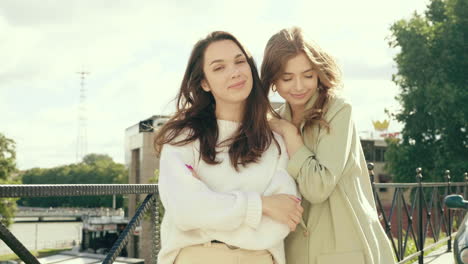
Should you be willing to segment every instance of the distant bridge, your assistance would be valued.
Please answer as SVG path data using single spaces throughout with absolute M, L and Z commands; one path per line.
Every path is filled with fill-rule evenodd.
M 117 209 L 107 208 L 53 208 L 29 207 L 19 207 L 15 215 L 16 221 L 24 221 L 18 218 L 38 218 L 39 221 L 42 221 L 46 218 L 73 218 L 77 220 L 81 220 L 89 217 L 112 216 L 124 216 L 124 212 L 122 208 Z

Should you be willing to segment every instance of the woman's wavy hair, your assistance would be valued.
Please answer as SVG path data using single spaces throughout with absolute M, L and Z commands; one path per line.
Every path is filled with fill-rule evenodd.
M 261 75 L 262 85 L 268 89 L 272 88 L 283 73 L 287 61 L 301 53 L 303 53 L 307 56 L 318 75 L 318 97 L 311 109 L 307 110 L 304 114 L 305 125 L 319 124 L 329 129 L 329 124 L 325 121 L 323 117 L 326 113 L 330 97 L 341 84 L 341 72 L 337 64 L 333 58 L 319 47 L 318 45 L 311 41 L 306 40 L 302 30 L 298 27 L 293 27 L 288 29 L 283 29 L 271 37 L 267 43 L 261 68 Z
M 230 164 L 238 171 L 240 165 L 245 166 L 250 163 L 257 162 L 265 150 L 269 147 L 273 140 L 280 151 L 279 145 L 275 138 L 267 120 L 267 114 L 273 111 L 268 99 L 268 88 L 262 86 L 254 60 L 235 37 L 230 32 L 216 31 L 211 33 L 205 38 L 198 41 L 192 50 L 177 97 L 177 106 L 176 113 L 157 132 L 154 139 L 154 146 L 158 156 L 164 144 L 181 146 L 199 139 L 200 145 L 200 158 L 208 164 L 217 164 L 221 162 L 216 159 L 217 147 L 229 145 Z M 206 78 L 203 69 L 205 51 L 210 44 L 225 40 L 231 40 L 239 47 L 246 58 L 251 70 L 253 81 L 253 87 L 246 101 L 241 124 L 232 137 L 217 144 L 219 133 L 215 111 L 216 103 L 212 94 L 203 90 L 200 83 Z M 181 139 L 177 137 L 185 132 L 189 133 Z

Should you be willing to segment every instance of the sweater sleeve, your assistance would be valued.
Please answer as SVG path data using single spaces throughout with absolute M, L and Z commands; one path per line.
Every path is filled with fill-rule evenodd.
M 184 146 L 174 146 L 167 144 L 163 148 L 160 159 L 160 168 L 159 189 L 161 200 L 168 214 L 174 217 L 171 219 L 178 228 L 184 231 L 195 229 L 206 229 L 210 228 L 218 230 L 234 230 L 243 224 L 252 228 L 257 228 L 260 222 L 262 212 L 262 208 L 260 194 L 253 192 L 246 192 L 236 191 L 225 193 L 216 192 L 207 187 L 204 183 L 192 176 L 191 171 L 186 168 L 185 164 L 193 164 L 194 158 L 191 143 Z
M 302 195 L 311 203 L 320 203 L 326 200 L 331 195 L 344 172 L 345 167 L 349 159 L 353 137 L 354 127 L 351 117 L 351 106 L 347 103 L 343 108 L 339 110 L 329 122 L 330 128 L 330 132 L 324 131 L 320 136 L 317 147 L 316 154 L 305 145 L 293 154 L 288 164 L 288 171 L 295 179 Z
M 267 216 L 263 215 L 257 228 L 253 228 L 244 223 L 234 231 L 222 231 L 210 229 L 205 231 L 214 239 L 219 240 L 231 245 L 253 250 L 261 250 L 271 248 L 282 242 L 284 238 L 288 235 L 290 231 L 288 226 L 278 222 Z M 278 137 L 278 142 L 281 148 L 281 154 L 276 165 L 276 169 L 269 184 L 262 195 L 266 196 L 276 194 L 290 194 L 299 197 L 299 196 L 294 179 L 290 176 L 286 170 L 288 159 L 287 151 L 282 138 Z M 276 148 L 275 144 L 272 142 L 272 147 Z

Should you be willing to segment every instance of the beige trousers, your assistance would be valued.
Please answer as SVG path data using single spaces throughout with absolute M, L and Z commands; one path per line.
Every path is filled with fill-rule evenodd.
M 186 247 L 180 251 L 174 263 L 175 264 L 248 264 L 273 264 L 275 263 L 270 252 L 266 250 L 249 250 L 237 248 L 232 249 L 223 243 L 214 243 L 208 242 L 208 243 Z

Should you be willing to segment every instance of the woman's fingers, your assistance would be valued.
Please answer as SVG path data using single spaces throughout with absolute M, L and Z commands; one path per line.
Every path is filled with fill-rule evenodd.
M 193 177 L 197 178 L 197 179 L 201 180 L 201 179 L 191 165 L 187 164 L 184 165 L 191 171 Z
M 201 181 L 201 179 L 198 175 L 194 170 L 190 171 L 192 172 L 192 176 L 196 178 Z
M 301 215 L 303 212 L 304 211 L 302 206 L 301 205 L 301 199 L 295 196 L 291 195 L 289 195 L 289 198 L 294 201 L 295 201 L 295 210 L 297 210 Z
M 303 208 L 300 203 L 301 201 L 301 199 L 297 197 L 292 195 L 288 195 L 288 198 L 294 202 L 292 205 L 295 207 L 291 208 L 291 216 L 296 223 L 297 224 L 299 223 L 301 218 L 302 218 Z
M 269 207 L 267 215 L 276 220 L 284 224 L 288 225 L 291 231 L 295 231 L 296 227 L 301 221 L 303 209 L 300 203 L 300 198 L 293 196 L 295 195 L 277 194 L 279 195 L 267 196 L 262 199 L 264 209 Z
M 295 214 L 291 214 L 293 215 L 290 215 L 290 218 L 294 221 L 296 225 L 300 223 L 301 218 L 302 217 Z
M 290 231 L 295 231 L 297 225 L 293 220 L 289 220 L 288 223 L 288 225 L 290 229 Z
M 301 202 L 301 198 L 297 197 L 293 195 L 288 195 L 289 198 L 296 202 L 300 203 Z
M 294 216 L 298 218 L 300 220 L 302 217 L 302 213 L 301 213 L 297 211 L 294 213 Z
M 298 211 L 302 214 L 304 211 L 303 207 L 299 204 L 297 204 L 296 207 Z

